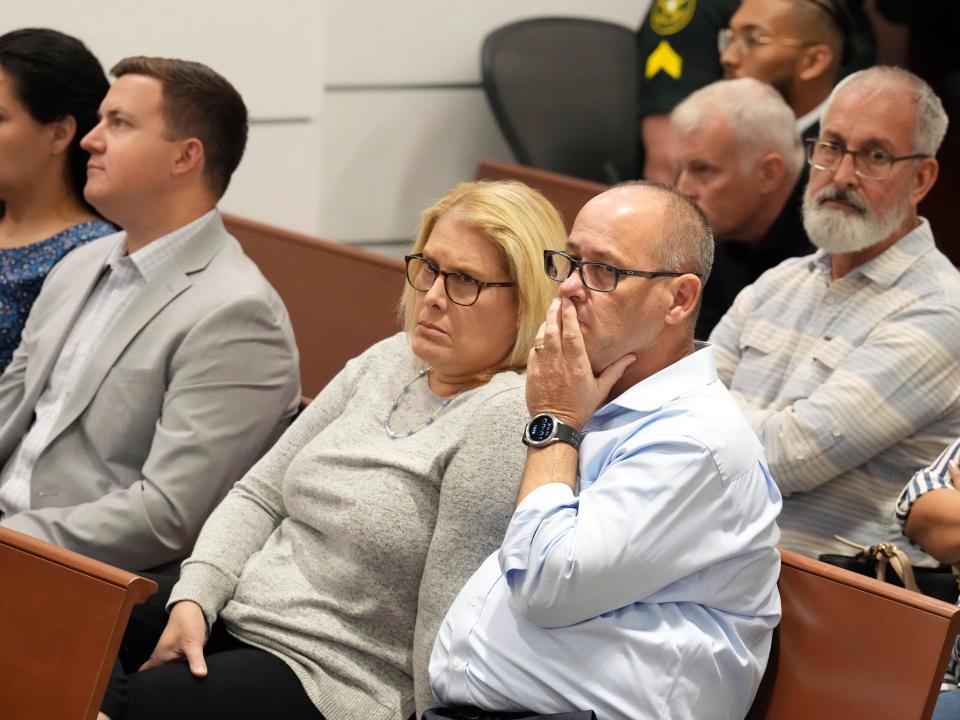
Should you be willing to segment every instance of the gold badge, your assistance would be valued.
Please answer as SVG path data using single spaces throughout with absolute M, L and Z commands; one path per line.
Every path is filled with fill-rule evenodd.
M 654 0 L 649 15 L 651 28 L 659 35 L 668 36 L 676 33 L 685 28 L 692 18 L 696 7 L 696 0 Z

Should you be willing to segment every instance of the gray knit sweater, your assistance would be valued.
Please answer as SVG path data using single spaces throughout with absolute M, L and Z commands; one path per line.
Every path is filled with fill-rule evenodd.
M 501 372 L 487 384 L 456 396 L 432 423 L 407 438 L 389 439 L 382 423 L 399 392 L 415 377 L 420 366 L 402 333 L 381 342 L 347 364 L 267 454 L 240 480 L 206 522 L 191 557 L 186 561 L 169 603 L 190 598 L 200 604 L 210 625 L 218 618 L 235 637 L 279 656 L 296 672 L 310 698 L 328 720 L 406 720 L 414 709 L 414 679 L 421 712 L 431 701 L 426 671 L 430 651 L 443 615 L 468 577 L 499 544 L 511 514 L 526 452 L 519 440 L 527 418 L 521 374 Z M 422 378 L 412 385 L 392 417 L 393 428 L 406 431 L 419 426 L 440 402 Z

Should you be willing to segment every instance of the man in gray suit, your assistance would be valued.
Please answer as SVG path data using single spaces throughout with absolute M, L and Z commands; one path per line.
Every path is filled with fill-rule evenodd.
M 118 78 L 101 105 L 101 121 L 82 142 L 91 154 L 85 196 L 102 214 L 125 229 L 72 252 L 51 272 L 31 312 L 20 345 L 0 381 L 0 524 L 133 571 L 157 566 L 187 555 L 205 518 L 231 486 L 274 441 L 296 411 L 299 398 L 298 359 L 292 330 L 282 301 L 224 228 L 216 206 L 243 154 L 247 133 L 247 112 L 241 97 L 226 80 L 202 64 L 155 58 L 127 58 L 111 71 Z

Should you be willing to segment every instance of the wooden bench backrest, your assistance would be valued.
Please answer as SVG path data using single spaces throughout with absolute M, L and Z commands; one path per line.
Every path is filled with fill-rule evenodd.
M 960 625 L 960 608 L 946 603 L 782 550 L 782 566 L 779 584 L 783 611 L 766 674 L 747 720 L 926 720 L 932 713 L 947 660 Z
M 302 394 L 314 398 L 348 360 L 358 355 L 376 342 L 400 330 L 397 308 L 404 281 L 403 265 L 401 261 L 232 216 L 224 216 L 225 224 L 282 298 L 289 312 L 300 352 Z
M 517 164 L 492 160 L 482 160 L 478 166 L 475 179 L 498 180 L 519 180 L 539 191 L 553 203 L 558 210 L 569 232 L 578 213 L 585 203 L 598 194 L 609 188 L 604 184 Z
M 132 607 L 156 592 L 156 583 L 0 526 L 0 716 L 6 720 L 90 720 L 97 715 Z

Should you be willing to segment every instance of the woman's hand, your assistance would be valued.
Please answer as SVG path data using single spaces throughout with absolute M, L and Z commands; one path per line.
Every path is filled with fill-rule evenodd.
M 203 652 L 203 648 L 206 641 L 207 629 L 203 611 L 197 603 L 190 601 L 182 601 L 174 605 L 167 624 L 157 644 L 148 660 L 138 669 L 142 671 L 157 667 L 167 662 L 184 659 L 188 662 L 191 673 L 197 677 L 204 677 L 208 674 Z

